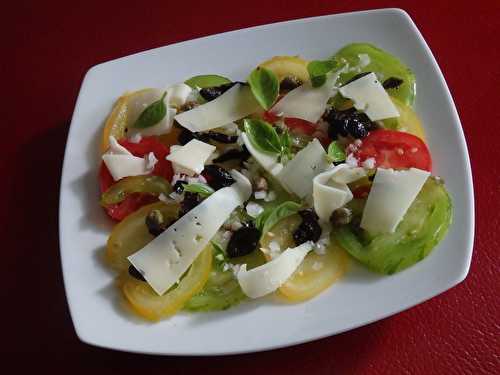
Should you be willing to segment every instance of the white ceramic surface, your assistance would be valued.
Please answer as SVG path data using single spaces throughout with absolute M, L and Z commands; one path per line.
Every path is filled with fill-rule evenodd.
M 384 318 L 422 302 L 445 291 L 463 280 L 468 273 L 472 252 L 474 221 L 472 178 L 466 145 L 458 115 L 446 84 L 434 57 L 411 19 L 404 11 L 395 8 L 288 21 L 225 33 L 155 49 L 101 64 L 90 69 L 84 79 L 73 116 L 66 149 L 60 192 L 60 246 L 66 294 L 76 332 L 81 341 L 98 346 L 136 352 L 179 355 L 215 355 L 257 351 L 293 345 L 335 334 Z M 406 271 L 387 277 L 378 276 L 354 264 L 342 280 L 313 300 L 299 304 L 283 304 L 272 298 L 249 302 L 228 311 L 203 314 L 181 314 L 157 324 L 148 324 L 127 313 L 120 304 L 119 295 L 113 284 L 114 275 L 102 263 L 103 248 L 112 225 L 99 206 L 97 177 L 98 147 L 103 122 L 116 98 L 125 91 L 148 87 L 164 87 L 198 74 L 213 73 L 243 80 L 256 64 L 275 55 L 300 55 L 308 59 L 325 58 L 347 43 L 357 41 L 370 42 L 393 53 L 407 63 L 415 72 L 418 86 L 416 108 L 424 123 L 434 161 L 434 172 L 444 177 L 455 206 L 454 221 L 446 238 L 426 259 Z

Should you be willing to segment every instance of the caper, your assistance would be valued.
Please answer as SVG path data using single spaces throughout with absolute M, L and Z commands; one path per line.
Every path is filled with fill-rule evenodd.
M 152 210 L 146 217 L 145 222 L 149 232 L 151 234 L 154 236 L 158 236 L 160 234 L 165 230 L 167 226 L 165 222 L 164 217 L 161 211 L 159 210 Z
M 352 210 L 346 207 L 342 207 L 333 211 L 331 216 L 330 217 L 330 222 L 335 226 L 345 225 L 350 223 L 352 219 Z

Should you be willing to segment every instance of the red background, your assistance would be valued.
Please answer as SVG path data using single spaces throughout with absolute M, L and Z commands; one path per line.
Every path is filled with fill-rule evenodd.
M 500 277 L 498 262 L 500 242 L 499 219 L 500 153 L 497 139 L 500 133 L 500 76 L 498 38 L 500 34 L 500 4 L 499 0 L 470 2 L 452 1 L 413 2 L 397 1 L 292 1 L 211 2 L 134 1 L 89 1 L 84 2 L 10 1 L 2 6 L 0 28 L 4 53 L 0 63 L 2 78 L 2 150 L 0 194 L 3 201 L 0 226 L 3 239 L 1 309 L 4 315 L 0 344 L 4 369 L 6 359 L 21 359 L 17 364 L 52 364 L 76 374 L 92 368 L 119 370 L 123 373 L 254 373 L 259 370 L 269 373 L 408 374 L 485 374 L 500 373 Z M 467 139 L 473 168 L 476 202 L 476 237 L 471 270 L 466 280 L 455 288 L 406 312 L 337 336 L 298 346 L 264 353 L 214 358 L 183 358 L 142 356 L 95 348 L 79 342 L 74 332 L 65 299 L 59 261 L 57 217 L 60 173 L 68 126 L 82 79 L 86 71 L 95 64 L 144 50 L 205 35 L 288 19 L 391 6 L 404 8 L 416 22 L 439 62 L 455 100 Z

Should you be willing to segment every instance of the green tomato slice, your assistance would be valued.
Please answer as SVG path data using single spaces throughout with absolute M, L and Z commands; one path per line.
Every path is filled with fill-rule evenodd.
M 414 102 L 416 90 L 415 76 L 408 66 L 403 63 L 397 58 L 391 54 L 379 48 L 367 43 L 353 43 L 345 46 L 336 53 L 333 57 L 336 59 L 344 59 L 348 62 L 350 67 L 354 67 L 360 63 L 359 54 L 367 54 L 370 60 L 369 64 L 361 68 L 360 71 L 350 71 L 340 75 L 340 83 L 343 84 L 360 72 L 375 72 L 381 83 L 391 77 L 401 78 L 403 82 L 399 87 L 386 90 L 391 96 L 395 97 L 405 104 L 411 106 Z
M 373 236 L 354 224 L 343 226 L 335 230 L 335 235 L 340 245 L 352 256 L 372 270 L 384 274 L 393 274 L 411 266 L 425 258 L 431 251 L 444 237 L 451 223 L 452 217 L 452 202 L 442 183 L 433 178 L 429 178 L 401 221 L 395 232 Z M 354 207 L 353 212 L 361 213 L 360 207 Z M 354 203 L 359 206 L 360 201 L 355 199 Z
M 127 195 L 134 193 L 148 193 L 154 195 L 159 195 L 162 193 L 166 195 L 170 194 L 172 192 L 172 188 L 169 182 L 162 177 L 153 175 L 142 175 L 138 176 L 131 176 L 122 179 L 112 186 L 101 195 L 101 205 L 106 206 L 119 203 L 125 199 Z

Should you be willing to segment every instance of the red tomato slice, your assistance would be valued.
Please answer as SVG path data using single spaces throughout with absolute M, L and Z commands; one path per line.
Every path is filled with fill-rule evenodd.
M 428 147 L 420 138 L 408 133 L 392 130 L 381 129 L 371 132 L 367 137 L 362 140 L 362 144 L 353 155 L 361 162 L 369 158 L 374 158 L 376 162 L 376 167 L 386 168 L 401 169 L 416 168 L 424 170 L 431 171 L 432 167 L 432 159 Z
M 141 193 L 134 193 L 129 195 L 120 203 L 111 205 L 105 208 L 108 215 L 113 219 L 119 221 L 123 220 L 127 216 L 143 206 L 150 204 L 157 201 L 157 197 L 149 194 Z
M 139 143 L 135 143 L 131 142 L 126 139 L 121 140 L 118 142 L 135 156 L 139 157 L 143 157 L 151 152 L 153 152 L 158 161 L 155 166 L 151 174 L 163 177 L 169 181 L 173 178 L 173 172 L 171 163 L 165 159 L 169 152 L 169 148 L 163 144 L 155 137 L 143 137 Z M 112 218 L 119 221 L 138 209 L 143 206 L 158 200 L 155 196 L 143 193 L 135 193 L 128 196 L 120 203 L 105 207 L 107 214 Z M 115 183 L 106 165 L 102 162 L 99 173 L 99 184 L 102 193 Z
M 143 137 L 139 143 L 133 143 L 126 139 L 121 140 L 118 142 L 135 156 L 139 157 L 143 157 L 151 152 L 153 152 L 158 161 L 151 174 L 163 177 L 168 181 L 171 181 L 173 174 L 171 163 L 164 158 L 170 153 L 169 147 L 163 144 L 155 137 Z
M 313 135 L 313 133 L 317 130 L 317 126 L 314 124 L 305 120 L 297 118 L 285 118 L 284 121 L 287 127 L 291 129 L 292 131 L 303 134 L 309 135 Z

